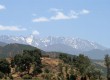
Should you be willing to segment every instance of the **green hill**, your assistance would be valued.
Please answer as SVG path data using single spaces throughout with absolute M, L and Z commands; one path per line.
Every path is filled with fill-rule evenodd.
M 2 46 L 2 47 L 6 45 L 7 45 L 7 43 L 1 42 L 0 41 L 0 46 Z
M 23 50 L 33 50 L 37 48 L 29 45 L 27 45 L 15 43 L 13 44 L 9 44 L 3 47 L 0 47 L 0 57 L 11 57 L 16 55 L 17 54 L 22 53 Z

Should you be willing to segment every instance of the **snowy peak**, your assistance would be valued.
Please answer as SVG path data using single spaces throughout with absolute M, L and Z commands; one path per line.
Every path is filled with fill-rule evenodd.
M 55 37 L 51 36 L 43 38 L 41 38 L 38 36 L 34 34 L 24 37 L 25 36 L 16 36 L 2 35 L 0 37 L 0 41 L 8 43 L 15 43 L 28 44 L 39 48 L 44 49 L 50 48 L 51 45 L 51 47 L 50 51 L 52 48 L 52 46 L 53 44 L 55 49 L 55 45 L 57 47 L 61 46 L 61 44 L 66 46 L 67 48 L 67 45 L 69 49 L 70 47 L 77 50 L 84 51 L 88 51 L 94 49 L 104 49 L 106 48 L 96 43 L 86 40 L 85 40 L 78 38 L 74 38 L 60 37 Z M 62 50 L 63 52 L 63 49 Z
M 94 49 L 104 49 L 106 48 L 96 43 L 90 41 L 77 38 L 72 38 L 58 37 L 50 37 L 50 36 L 46 38 L 41 41 L 46 45 L 50 45 L 59 44 L 63 44 L 71 47 L 75 49 L 78 49 L 82 51 L 86 51 Z

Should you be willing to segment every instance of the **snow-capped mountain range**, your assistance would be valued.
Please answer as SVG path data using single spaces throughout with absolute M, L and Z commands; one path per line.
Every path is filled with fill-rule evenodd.
M 85 40 L 78 38 L 74 38 L 60 37 L 56 37 L 48 36 L 50 37 L 40 38 L 39 36 L 35 35 L 30 35 L 26 37 L 27 36 L 23 37 L 25 36 L 13 36 L 5 35 L 1 35 L 0 37 L 0 41 L 2 42 L 11 43 L 15 43 L 28 44 L 39 48 L 46 51 L 56 51 L 65 52 L 72 53 L 76 52 L 74 53 L 78 52 L 87 51 L 95 49 L 102 49 L 100 50 L 106 49 L 106 48 L 94 42 L 88 41 L 89 40 Z

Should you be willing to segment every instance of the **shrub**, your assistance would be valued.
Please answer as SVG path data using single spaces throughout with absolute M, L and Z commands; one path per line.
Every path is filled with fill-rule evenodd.
M 4 76 L 4 73 L 0 72 L 0 78 L 1 80 Z
M 9 73 L 9 78 L 13 80 L 13 76 L 10 74 Z
M 35 67 L 33 73 L 35 75 L 40 74 L 38 73 L 42 73 L 42 71 L 40 67 Z
M 46 68 L 44 71 L 45 73 L 49 73 L 50 72 L 49 69 Z
M 21 78 L 26 79 L 32 79 L 32 76 L 28 74 L 25 75 Z
M 39 78 L 35 77 L 34 76 L 33 80 L 41 80 Z

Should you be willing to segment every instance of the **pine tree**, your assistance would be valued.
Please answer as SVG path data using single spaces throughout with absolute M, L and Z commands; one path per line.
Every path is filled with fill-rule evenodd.
M 108 54 L 105 56 L 105 64 L 107 68 L 107 80 L 110 80 L 110 58 Z

